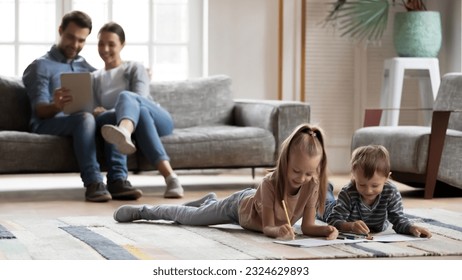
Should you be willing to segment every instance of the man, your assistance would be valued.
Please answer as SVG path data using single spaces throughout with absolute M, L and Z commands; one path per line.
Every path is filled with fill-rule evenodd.
M 108 186 L 104 184 L 99 164 L 96 158 L 96 147 L 95 138 L 96 124 L 93 115 L 87 112 L 81 112 L 69 115 L 62 113 L 64 105 L 72 100 L 68 90 L 60 87 L 60 74 L 64 72 L 91 72 L 95 70 L 79 53 L 85 45 L 86 39 L 92 29 L 92 21 L 88 15 L 80 11 L 72 11 L 64 16 L 58 30 L 60 38 L 57 44 L 53 45 L 48 53 L 32 62 L 24 71 L 23 80 L 31 105 L 32 110 L 30 126 L 33 132 L 41 134 L 47 134 L 72 137 L 74 150 L 80 170 L 80 174 L 86 190 L 85 200 L 95 202 L 104 202 L 113 199 L 137 199 L 142 195 L 142 191 L 132 187 L 130 182 L 126 180 L 127 174 L 126 157 L 122 155 L 112 146 L 105 149 L 106 156 L 109 168 L 107 176 Z

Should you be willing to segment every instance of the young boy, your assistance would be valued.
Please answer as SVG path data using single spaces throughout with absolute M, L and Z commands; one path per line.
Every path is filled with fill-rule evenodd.
M 397 188 L 393 183 L 389 181 L 390 171 L 390 163 L 388 151 L 383 146 L 377 145 L 370 145 L 357 148 L 352 152 L 351 167 L 352 179 L 350 183 L 341 190 L 334 207 L 330 209 L 331 213 L 327 217 L 327 223 L 334 226 L 340 231 L 350 232 L 366 234 L 385 231 L 388 227 L 389 223 L 393 224 L 393 229 L 398 233 L 430 238 L 432 233 L 425 228 L 414 225 L 404 216 L 401 196 Z

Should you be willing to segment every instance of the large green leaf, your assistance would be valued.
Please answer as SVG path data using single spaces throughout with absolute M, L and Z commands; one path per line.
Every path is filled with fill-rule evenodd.
M 339 1 L 332 3 L 333 7 L 326 19 L 326 22 L 331 23 L 341 32 L 341 36 L 348 36 L 360 41 L 376 41 L 380 40 L 387 25 L 388 17 L 388 13 L 390 5 L 389 0 L 355 0 L 351 1 Z

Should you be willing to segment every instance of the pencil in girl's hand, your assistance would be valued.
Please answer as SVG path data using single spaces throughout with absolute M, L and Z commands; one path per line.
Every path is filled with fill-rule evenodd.
M 287 208 L 285 204 L 284 200 L 282 200 L 282 204 L 286 217 L 287 221 L 290 227 L 291 225 L 292 227 L 288 213 Z

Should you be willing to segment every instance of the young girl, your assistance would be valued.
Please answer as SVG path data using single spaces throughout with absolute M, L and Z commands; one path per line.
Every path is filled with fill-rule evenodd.
M 292 226 L 302 217 L 301 229 L 303 234 L 313 236 L 324 236 L 328 239 L 337 239 L 338 232 L 332 225 L 315 225 L 315 216 L 318 209 L 323 213 L 327 189 L 327 177 L 326 172 L 327 160 L 324 145 L 324 137 L 320 128 L 307 124 L 302 124 L 296 128 L 288 138 L 282 143 L 280 155 L 275 168 L 267 175 L 263 179 L 257 189 L 250 188 L 239 191 L 222 200 L 217 200 L 216 195 L 211 193 L 200 199 L 183 205 L 141 205 L 137 206 L 123 205 L 114 212 L 114 219 L 119 222 L 131 222 L 137 220 L 170 220 L 185 225 L 193 225 L 202 226 L 229 223 L 239 224 L 246 229 L 261 232 L 267 236 L 280 239 L 294 239 L 295 235 Z M 285 210 L 283 205 L 284 200 Z
M 401 196 L 397 188 L 393 183 L 389 181 L 390 169 L 390 164 L 388 151 L 382 145 L 370 145 L 357 148 L 352 152 L 351 166 L 352 178 L 351 182 L 340 191 L 338 198 L 330 214 L 328 214 L 327 222 L 342 231 L 366 234 L 373 232 L 380 232 L 386 230 L 390 222 L 397 233 L 407 234 L 431 238 L 431 233 L 425 228 L 414 225 L 404 216 Z

